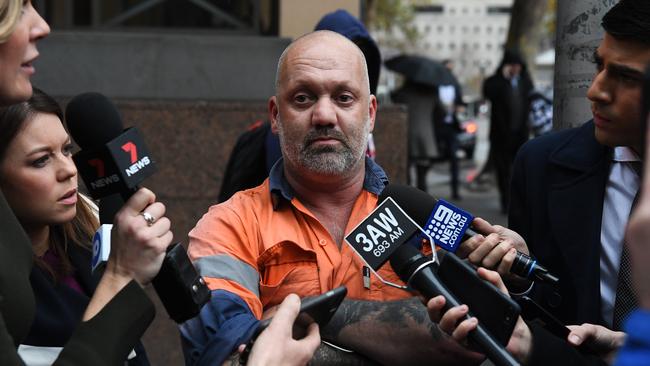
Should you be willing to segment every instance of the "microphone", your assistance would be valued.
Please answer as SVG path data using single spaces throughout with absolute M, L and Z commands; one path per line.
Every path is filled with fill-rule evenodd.
M 407 213 L 411 217 L 430 235 L 435 244 L 448 251 L 455 252 L 461 242 L 477 234 L 469 226 L 473 219 L 473 216 L 443 200 L 437 200 L 425 192 L 409 186 L 390 184 L 384 189 L 380 196 L 380 201 L 387 197 L 393 198 Z M 559 279 L 529 256 L 518 251 L 510 272 L 525 278 L 542 281 L 554 285 L 558 283 Z
M 445 310 L 461 304 L 440 280 L 434 271 L 433 266 L 433 262 L 414 247 L 410 245 L 400 245 L 391 256 L 390 261 L 391 266 L 395 272 L 403 281 L 423 295 L 428 299 L 441 295 L 446 299 Z M 470 340 L 477 344 L 490 360 L 497 365 L 519 365 L 517 361 L 495 340 L 479 321 L 476 328 L 469 335 Z M 466 314 L 464 319 L 469 319 L 471 314 Z
M 396 274 L 408 285 L 430 298 L 439 294 L 444 296 L 447 300 L 447 308 L 461 304 L 442 283 L 432 269 L 435 260 L 427 258 L 416 249 L 421 243 L 421 239 L 418 233 L 422 233 L 418 226 L 390 196 L 380 201 L 379 205 L 345 237 L 346 241 L 370 268 L 375 272 L 389 260 Z M 486 330 L 480 323 L 476 330 L 470 334 L 470 338 L 485 352 L 492 361 L 498 365 L 517 365 L 516 361 L 510 355 Z
M 110 230 L 106 234 L 105 224 L 111 223 L 115 213 L 132 194 L 137 190 L 140 183 L 155 172 L 155 161 L 151 158 L 142 136 L 136 128 L 123 129 L 121 117 L 111 101 L 100 93 L 84 93 L 73 98 L 66 107 L 65 115 L 69 131 L 72 137 L 82 150 L 73 156 L 77 168 L 91 196 L 100 200 L 101 235 L 96 234 L 93 243 L 93 270 L 103 261 L 107 260 L 110 247 Z M 180 323 L 196 316 L 202 307 L 210 298 L 210 292 L 203 279 L 196 271 L 180 243 L 175 243 L 168 248 L 160 271 L 151 282 L 171 318 Z
M 91 262 L 91 270 L 93 274 L 104 268 L 104 266 L 108 260 L 110 255 L 112 222 L 115 215 L 124 204 L 124 200 L 122 199 L 120 194 L 113 194 L 99 199 L 99 218 L 100 226 L 97 230 L 93 238 L 93 254 Z

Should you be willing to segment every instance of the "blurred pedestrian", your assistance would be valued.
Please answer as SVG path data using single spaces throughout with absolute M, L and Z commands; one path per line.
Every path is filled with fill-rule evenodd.
M 415 167 L 415 185 L 419 190 L 427 191 L 426 177 L 434 159 L 438 157 L 435 145 L 435 140 L 432 120 L 437 92 L 432 86 L 416 83 L 407 79 L 402 87 L 397 90 L 391 95 L 391 99 L 395 102 L 405 104 L 408 108 L 408 167 Z
M 433 115 L 434 131 L 438 150 L 441 155 L 449 160 L 450 170 L 450 181 L 451 195 L 454 200 L 460 200 L 459 187 L 459 160 L 457 154 L 459 147 L 458 135 L 462 130 L 457 115 L 464 107 L 462 94 L 462 90 L 458 81 L 454 79 L 452 83 L 439 85 L 437 89 Z M 445 60 L 441 62 L 451 73 L 453 70 L 453 62 L 450 60 Z
M 509 203 L 509 186 L 514 158 L 521 145 L 527 141 L 529 136 L 528 120 L 530 108 L 528 99 L 533 88 L 533 84 L 524 61 L 518 53 L 510 50 L 506 50 L 502 61 L 495 73 L 483 83 L 483 95 L 491 103 L 490 130 L 490 151 L 496 171 L 497 184 L 500 196 L 501 209 L 504 214 L 507 210 Z

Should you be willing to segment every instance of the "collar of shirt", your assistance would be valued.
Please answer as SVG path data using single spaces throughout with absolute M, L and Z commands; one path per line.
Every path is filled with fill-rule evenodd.
M 289 201 L 293 199 L 295 195 L 293 188 L 291 187 L 284 174 L 283 163 L 283 158 L 280 158 L 273 166 L 269 174 L 269 184 L 270 190 L 273 196 L 279 198 L 281 197 Z M 383 190 L 388 183 L 388 177 L 381 167 L 371 159 L 369 157 L 365 157 L 365 174 L 363 188 L 369 192 L 380 195 Z M 274 198 L 274 206 L 277 206 L 276 201 Z
M 628 162 L 641 161 L 641 160 L 635 151 L 628 147 L 619 146 L 614 148 L 613 156 L 612 160 L 616 162 Z

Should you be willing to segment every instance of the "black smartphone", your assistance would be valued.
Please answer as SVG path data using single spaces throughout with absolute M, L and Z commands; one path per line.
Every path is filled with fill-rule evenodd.
M 565 326 L 562 322 L 528 296 L 523 296 L 517 300 L 524 314 L 527 314 L 527 318 L 534 319 L 540 321 L 542 326 L 551 333 L 560 338 L 566 339 L 570 332 L 569 328 Z
M 439 256 L 440 262 L 437 273 L 441 280 L 460 302 L 467 305 L 471 314 L 476 317 L 479 321 L 500 344 L 504 346 L 508 343 L 521 310 L 519 305 L 506 294 L 502 293 L 497 287 L 479 277 L 475 268 L 452 253 L 447 252 Z
M 300 313 L 294 323 L 305 327 L 314 322 L 323 328 L 329 321 L 335 313 L 347 294 L 347 287 L 341 286 L 317 296 L 303 298 L 301 301 Z M 253 338 L 256 338 L 270 323 L 272 319 L 271 317 L 260 322 L 260 324 Z

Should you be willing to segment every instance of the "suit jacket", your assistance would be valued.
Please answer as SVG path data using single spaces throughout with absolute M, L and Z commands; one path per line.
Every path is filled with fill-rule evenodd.
M 509 227 L 523 236 L 533 256 L 552 273 L 561 278 L 558 288 L 536 283 L 533 295 L 542 305 L 567 324 L 580 324 L 584 322 L 602 324 L 600 288 L 600 236 L 604 194 L 609 172 L 612 150 L 595 141 L 593 121 L 582 126 L 539 137 L 524 145 L 517 155 L 513 172 L 511 191 L 511 206 L 509 212 Z
M 80 323 L 64 348 L 55 364 L 60 365 L 121 365 L 153 319 L 155 312 L 153 305 L 144 292 L 136 282 L 132 281 L 119 292 L 98 314 L 89 321 Z M 0 365 L 21 365 L 16 349 L 29 332 L 35 312 L 35 302 L 29 278 L 32 267 L 32 249 L 29 241 L 0 191 Z

